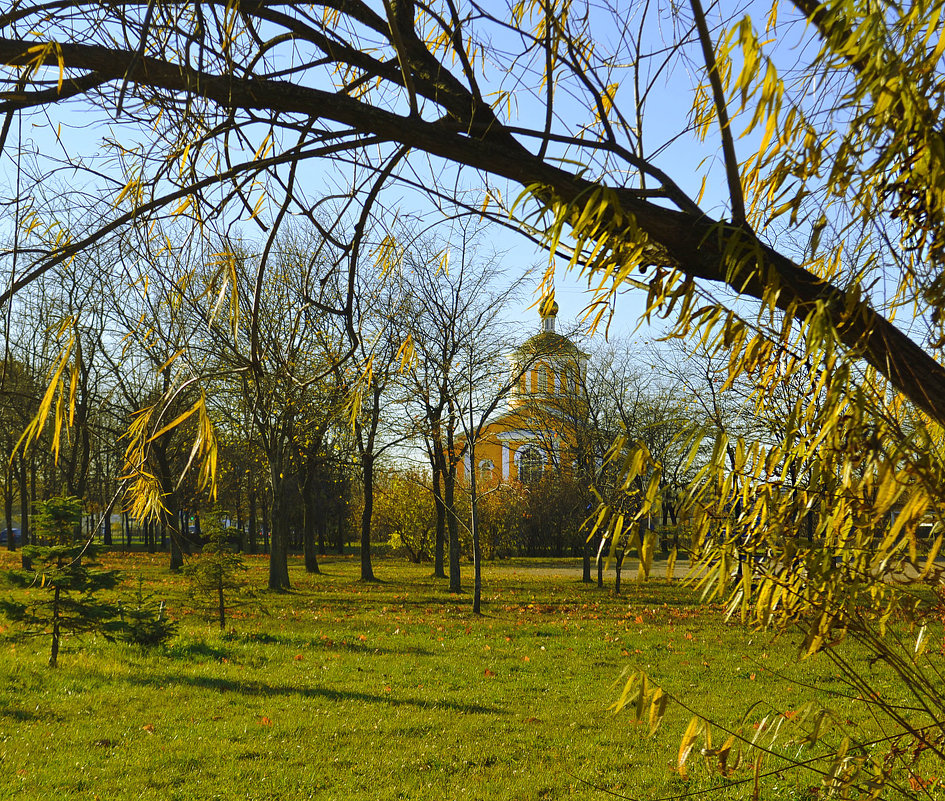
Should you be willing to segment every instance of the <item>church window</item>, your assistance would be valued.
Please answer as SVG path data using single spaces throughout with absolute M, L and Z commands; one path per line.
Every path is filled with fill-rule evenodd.
M 531 446 L 527 446 L 520 450 L 518 456 L 518 477 L 521 482 L 527 484 L 535 483 L 541 480 L 543 472 L 543 461 L 542 456 L 538 448 Z

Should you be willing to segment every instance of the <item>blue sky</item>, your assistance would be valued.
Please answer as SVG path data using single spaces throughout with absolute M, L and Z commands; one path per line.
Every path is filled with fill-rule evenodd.
M 644 151 L 694 198 L 698 194 L 702 176 L 707 175 L 707 193 L 701 204 L 712 215 L 725 215 L 722 196 L 724 181 L 715 132 L 710 132 L 706 145 L 700 144 L 689 134 L 680 135 L 690 124 L 692 89 L 700 77 L 698 62 L 677 61 L 673 70 L 659 72 L 659 60 L 654 58 L 642 68 L 643 74 L 655 75 L 644 121 Z M 51 156 L 62 151 L 52 132 L 62 123 L 62 140 L 72 153 L 82 153 L 88 165 L 101 156 L 100 142 L 108 136 L 126 141 L 140 135 L 121 130 L 121 123 L 108 122 L 100 113 L 87 113 L 74 103 L 65 108 L 52 108 L 48 117 L 41 113 L 23 123 L 23 136 Z M 535 268 L 537 276 L 547 263 L 547 255 L 523 238 L 497 225 L 486 234 L 496 248 L 506 252 L 505 262 L 512 272 Z M 590 299 L 575 276 L 558 269 L 555 283 L 562 327 L 577 322 Z M 633 289 L 618 297 L 611 333 L 625 337 L 635 328 L 644 304 L 643 292 Z M 587 117 L 587 110 L 562 91 L 557 101 L 561 116 L 560 128 L 572 133 Z M 646 46 L 657 54 L 678 20 L 667 12 L 650 20 Z M 537 325 L 537 314 L 529 297 L 509 313 L 509 319 L 526 333 Z M 631 71 L 625 66 L 615 74 L 618 104 L 632 109 L 635 88 L 626 77 Z M 607 23 L 598 28 L 601 47 L 616 44 L 635 23 L 632 10 L 627 12 L 625 32 Z M 536 109 L 530 107 L 526 96 L 516 105 L 519 125 L 533 122 Z M 768 5 L 753 2 L 747 6 L 757 25 L 763 25 Z M 325 179 L 317 167 L 307 167 L 305 180 L 307 186 L 317 186 Z M 15 171 L 7 149 L 0 167 L 6 180 L 12 183 Z M 499 89 L 505 77 L 500 64 L 491 64 L 489 77 Z M 741 158 L 752 150 L 750 140 L 736 143 Z M 511 186 L 506 193 L 512 198 L 520 189 Z M 718 10 L 709 9 L 709 15 L 718 20 Z M 64 172 L 62 179 L 68 182 L 71 177 Z M 403 193 L 409 204 L 410 192 Z M 404 191 L 394 188 L 391 195 Z M 657 332 L 644 331 L 646 337 Z

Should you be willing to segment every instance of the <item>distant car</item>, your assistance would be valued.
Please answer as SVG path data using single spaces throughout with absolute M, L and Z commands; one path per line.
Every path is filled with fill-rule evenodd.
M 11 529 L 3 529 L 0 533 L 0 545 L 6 545 L 8 542 L 8 533 Z M 13 528 L 12 531 L 14 544 L 19 544 L 21 541 L 21 531 L 17 528 Z

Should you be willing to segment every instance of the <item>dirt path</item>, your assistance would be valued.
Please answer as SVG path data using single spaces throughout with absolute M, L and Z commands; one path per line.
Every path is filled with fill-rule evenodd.
M 500 562 L 484 562 L 483 567 L 484 573 L 493 575 L 510 576 L 517 574 L 545 578 L 561 578 L 567 580 L 580 580 L 582 573 L 582 564 L 578 558 L 571 563 L 561 562 L 536 563 L 527 565 L 519 563 L 507 564 Z M 664 557 L 654 558 L 650 576 L 661 578 L 665 577 L 668 560 Z M 674 578 L 680 579 L 686 576 L 691 566 L 687 557 L 677 560 L 674 569 Z M 628 560 L 625 564 L 622 576 L 623 581 L 634 580 L 637 574 L 637 562 Z M 616 574 L 613 563 L 604 572 L 605 581 L 611 582 Z M 596 565 L 592 563 L 592 579 L 596 582 L 597 570 Z

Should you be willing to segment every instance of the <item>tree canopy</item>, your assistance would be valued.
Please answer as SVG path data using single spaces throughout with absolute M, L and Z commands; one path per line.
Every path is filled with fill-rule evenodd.
M 504 179 L 525 188 L 513 222 L 580 267 L 605 297 L 641 270 L 655 308 L 677 305 L 684 319 L 721 324 L 729 346 L 753 341 L 743 325 L 714 306 L 698 315 L 701 282 L 714 282 L 761 302 L 783 332 L 802 324 L 820 341 L 837 340 L 877 370 L 936 420 L 945 420 L 945 374 L 935 357 L 891 323 L 896 303 L 911 303 L 939 338 L 941 203 L 941 7 L 933 1 L 909 5 L 797 2 L 785 8 L 761 6 L 762 31 L 746 13 L 658 4 L 616 5 L 532 0 L 503 4 L 385 2 L 306 3 L 17 3 L 0 17 L 0 57 L 10 68 L 4 77 L 2 145 L 18 154 L 24 173 L 9 189 L 18 224 L 4 302 L 44 272 L 134 222 L 182 214 L 202 225 L 243 215 L 273 235 L 287 214 L 307 216 L 329 238 L 351 235 L 344 252 L 351 260 L 386 183 L 426 188 L 436 202 L 451 201 L 503 215 L 500 187 L 457 197 L 457 185 L 426 182 L 431 158 L 480 170 L 487 180 Z M 13 143 L 14 120 L 40 111 L 58 126 L 77 113 L 111 127 L 101 146 L 59 128 L 62 166 L 103 177 L 113 205 L 91 229 L 75 235 L 38 203 L 29 204 L 23 140 Z M 662 155 L 670 141 L 695 134 L 709 141 L 706 152 L 722 161 L 720 173 L 706 166 L 701 177 L 724 185 L 725 205 L 714 214 L 683 188 L 692 176 L 674 175 Z M 692 69 L 689 121 L 670 132 L 650 118 L 664 85 L 680 86 L 679 69 Z M 302 185 L 302 165 L 329 159 L 339 170 L 320 192 Z M 319 210 L 330 208 L 350 221 L 347 232 L 326 223 Z M 735 141 L 736 124 L 750 132 L 744 144 Z M 50 171 L 38 169 L 31 179 L 48 184 Z
M 0 143 L 18 167 L 4 198 L 16 224 L 5 254 L 10 275 L 0 301 L 10 303 L 38 277 L 108 239 L 138 237 L 159 254 L 187 252 L 156 223 L 176 217 L 179 241 L 241 224 L 260 227 L 266 243 L 251 275 L 252 298 L 229 309 L 250 318 L 248 369 L 260 371 L 265 351 L 258 318 L 275 238 L 288 219 L 303 218 L 325 243 L 320 265 L 342 277 L 336 302 L 301 298 L 342 321 L 355 344 L 355 273 L 369 260 L 385 270 L 397 249 L 384 224 L 398 206 L 420 198 L 448 214 L 482 214 L 523 232 L 588 279 L 602 317 L 618 293 L 632 286 L 648 292 L 649 314 L 673 315 L 677 335 L 691 335 L 728 356 L 728 383 L 747 379 L 758 403 L 802 375 L 785 438 L 737 449 L 737 460 L 714 460 L 735 475 L 714 494 L 742 493 L 790 460 L 812 461 L 814 452 L 833 442 L 828 473 L 839 476 L 845 497 L 879 495 L 878 515 L 902 494 L 923 494 L 910 508 L 912 519 L 937 502 L 940 468 L 929 445 L 945 420 L 945 375 L 939 357 L 945 296 L 940 270 L 943 204 L 941 127 L 943 30 L 941 3 L 796 2 L 731 12 L 718 6 L 519 1 L 510 4 L 331 1 L 318 3 L 233 2 L 120 4 L 19 2 L 0 16 L 0 56 L 6 64 Z M 72 226 L 56 204 L 76 205 L 75 194 L 58 193 L 50 158 L 89 194 L 87 221 Z M 53 121 L 47 153 L 28 153 L 22 122 L 45 124 Z M 678 168 L 679 140 L 707 157 L 695 176 Z M 211 292 L 224 299 L 237 293 L 233 272 L 220 267 Z M 194 280 L 189 264 L 170 255 L 162 268 L 174 281 Z M 85 130 L 92 121 L 109 127 L 97 144 Z M 873 447 L 884 431 L 898 444 L 889 451 Z M 813 501 L 795 492 L 791 501 L 809 509 Z M 65 394 L 65 359 L 56 375 Z

